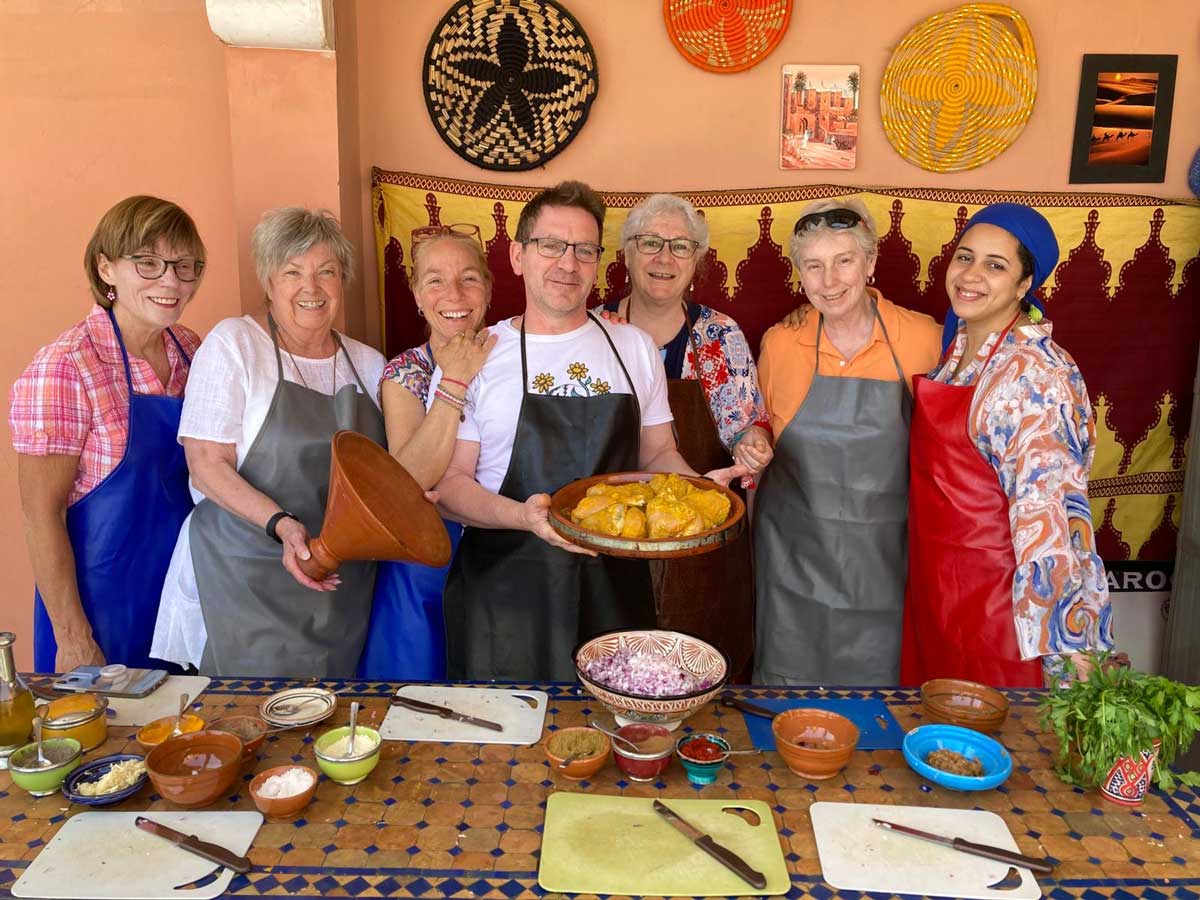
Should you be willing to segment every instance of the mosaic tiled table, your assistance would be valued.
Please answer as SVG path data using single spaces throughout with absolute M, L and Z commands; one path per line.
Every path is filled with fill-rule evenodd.
M 792 775 L 774 752 L 726 766 L 715 784 L 700 789 L 689 784 L 677 762 L 656 785 L 627 782 L 612 764 L 587 783 L 568 782 L 548 767 L 541 747 L 385 742 L 380 764 L 365 782 L 349 788 L 322 780 L 313 803 L 294 821 L 264 823 L 249 854 L 256 868 L 233 881 L 226 896 L 422 897 L 459 897 L 507 900 L 546 895 L 535 882 L 547 794 L 557 790 L 637 796 L 762 799 L 772 807 L 793 883 L 788 897 L 861 897 L 859 893 L 834 890 L 823 882 L 807 808 L 818 800 L 987 809 L 1005 819 L 1023 853 L 1054 857 L 1054 875 L 1037 879 L 1049 898 L 1200 898 L 1200 797 L 1183 788 L 1168 796 L 1155 791 L 1140 810 L 1128 810 L 1060 782 L 1051 769 L 1054 739 L 1040 733 L 1036 718 L 1036 691 L 1012 691 L 1013 711 L 999 737 L 1013 754 L 1017 769 L 999 790 L 965 795 L 927 784 L 907 767 L 899 751 L 858 752 L 841 776 L 814 784 Z M 35 800 L 14 786 L 5 771 L 0 774 L 0 896 L 9 897 L 11 884 L 68 817 L 84 810 L 57 795 Z M 314 766 L 311 732 L 293 731 L 271 735 L 230 796 L 212 809 L 254 809 L 246 787 L 254 772 L 294 760 Z M 254 710 L 263 697 L 294 682 L 217 679 L 200 698 L 197 711 L 206 718 Z M 876 697 L 885 701 L 905 729 L 920 723 L 920 702 L 912 690 L 804 692 L 748 687 L 734 690 L 742 698 L 826 696 Z M 548 730 L 584 723 L 591 716 L 610 720 L 606 711 L 576 685 L 521 685 L 549 691 Z M 365 703 L 364 722 L 381 723 L 394 684 L 325 681 L 330 687 L 345 687 L 335 717 L 314 731 L 345 721 L 351 697 Z M 742 714 L 710 704 L 685 723 L 691 729 L 724 731 L 736 747 L 749 745 Z M 108 742 L 91 756 L 136 748 L 132 728 L 111 727 Z M 148 788 L 115 808 L 125 810 L 173 809 Z

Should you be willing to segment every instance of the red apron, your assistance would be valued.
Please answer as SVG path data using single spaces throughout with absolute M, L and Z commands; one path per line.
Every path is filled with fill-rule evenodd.
M 901 660 L 901 684 L 914 686 L 933 678 L 962 678 L 998 687 L 1042 687 L 1043 681 L 1041 658 L 1023 661 L 1018 651 L 1013 613 L 1012 590 L 1016 567 L 1009 517 L 1009 503 L 996 474 L 970 438 L 968 419 L 976 387 L 942 384 L 922 375 L 914 380 L 914 410 L 910 439 L 908 578 L 905 598 Z M 975 383 L 1007 336 L 1012 324 L 998 338 Z

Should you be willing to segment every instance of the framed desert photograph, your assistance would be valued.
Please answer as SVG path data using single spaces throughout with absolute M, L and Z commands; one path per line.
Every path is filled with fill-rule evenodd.
M 784 65 L 782 80 L 781 135 L 779 156 L 781 169 L 853 169 L 856 164 L 858 109 L 860 86 L 860 68 L 855 65 L 823 65 Z
M 1120 55 L 1086 54 L 1083 61 L 1070 172 L 1070 183 L 1164 182 L 1171 123 L 1177 55 Z

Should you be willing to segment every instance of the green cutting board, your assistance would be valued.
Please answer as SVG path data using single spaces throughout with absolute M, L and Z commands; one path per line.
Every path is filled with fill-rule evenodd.
M 767 887 L 758 891 L 709 856 L 652 809 L 653 798 L 554 793 L 548 799 L 540 857 L 539 884 L 547 891 L 562 893 L 610 894 L 637 896 L 732 896 L 785 894 L 790 888 L 790 879 L 770 808 L 762 801 L 675 799 L 662 801 L 685 820 L 743 858 L 750 866 L 766 875 Z M 759 816 L 759 825 L 751 826 L 741 816 L 725 812 L 726 808 L 750 810 Z

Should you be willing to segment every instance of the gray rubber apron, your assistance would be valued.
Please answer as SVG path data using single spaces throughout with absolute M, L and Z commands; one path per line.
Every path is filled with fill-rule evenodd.
M 375 573 L 375 562 L 346 562 L 337 570 L 343 582 L 335 592 L 321 593 L 301 586 L 281 564 L 281 547 L 257 524 L 249 522 L 206 499 L 195 508 L 190 525 L 190 544 L 207 636 L 201 667 L 204 674 L 273 677 L 353 677 L 367 632 Z M 238 472 L 243 479 L 297 516 L 314 537 L 323 525 L 329 482 L 332 437 L 339 429 L 355 430 L 384 445 L 385 431 L 382 418 L 335 331 L 336 352 L 343 354 L 361 391 L 346 383 L 331 396 L 285 380 L 275 324 L 268 318 L 278 369 L 278 382 L 267 417 Z
M 654 601 L 647 561 L 606 556 L 590 557 L 561 550 L 528 531 L 467 527 L 452 562 L 444 594 L 449 679 L 524 681 L 573 681 L 576 676 L 571 654 L 577 643 L 600 632 L 621 628 L 649 628 L 655 625 Z M 521 333 L 522 399 L 510 461 L 499 494 L 519 502 L 538 492 L 551 493 L 581 477 L 638 468 L 642 416 L 632 380 L 606 330 L 589 314 L 611 348 L 630 387 L 629 395 L 613 392 L 583 397 L 563 397 L 530 393 L 523 321 Z
M 757 609 L 755 684 L 893 685 L 897 684 L 906 570 L 908 444 L 912 394 L 876 307 L 875 314 L 892 354 L 899 380 L 892 382 L 872 379 L 822 376 L 818 373 L 823 319 L 818 324 L 813 382 L 803 403 L 776 443 L 774 458 L 765 471 L 756 498 L 754 532 Z

